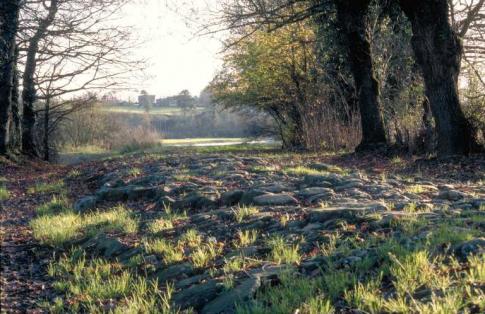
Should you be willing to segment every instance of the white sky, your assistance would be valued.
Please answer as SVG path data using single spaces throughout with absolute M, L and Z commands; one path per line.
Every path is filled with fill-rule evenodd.
M 116 94 L 122 98 L 135 100 L 139 90 L 144 89 L 158 97 L 174 95 L 187 88 L 194 95 L 199 95 L 200 91 L 210 82 L 221 64 L 219 53 L 222 47 L 219 39 L 207 36 L 193 36 L 198 27 L 189 22 L 185 16 L 196 19 L 204 19 L 203 15 L 207 15 L 207 6 L 213 7 L 218 0 L 192 0 L 188 2 L 172 0 L 136 0 L 122 11 L 122 17 L 128 25 L 135 25 L 134 33 L 137 39 L 142 42 L 141 46 L 134 51 L 135 57 L 147 59 L 148 65 L 146 73 L 150 78 L 143 80 L 135 79 L 129 85 L 135 90 Z M 199 11 L 192 14 L 190 10 L 195 9 Z M 175 6 L 182 8 L 183 12 L 178 10 Z

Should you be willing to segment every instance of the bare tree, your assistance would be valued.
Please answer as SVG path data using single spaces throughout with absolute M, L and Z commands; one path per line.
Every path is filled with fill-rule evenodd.
M 142 68 L 142 62 L 129 60 L 129 50 L 135 46 L 129 30 L 119 25 L 116 15 L 128 0 L 51 0 L 48 5 L 46 1 L 34 1 L 25 6 L 22 12 L 21 47 L 21 60 L 24 64 L 23 83 L 23 104 L 24 108 L 23 125 L 23 139 L 24 153 L 31 155 L 38 155 L 35 133 L 37 114 L 43 114 L 44 131 L 51 129 L 49 115 L 55 112 L 49 107 L 55 103 L 66 103 L 61 100 L 81 92 L 110 88 L 120 88 L 130 74 Z M 49 147 L 48 140 L 50 132 L 44 132 L 43 144 L 44 158 L 49 158 L 49 153 L 45 151 Z M 44 103 L 43 109 L 36 108 L 36 102 Z M 77 102 L 69 102 L 71 106 Z
M 5 154 L 9 153 L 9 147 L 12 135 L 8 134 L 12 131 L 11 125 L 16 125 L 12 121 L 12 111 L 17 106 L 12 103 L 17 101 L 16 96 L 16 36 L 18 28 L 18 21 L 20 6 L 20 0 L 5 0 L 0 3 L 0 154 Z

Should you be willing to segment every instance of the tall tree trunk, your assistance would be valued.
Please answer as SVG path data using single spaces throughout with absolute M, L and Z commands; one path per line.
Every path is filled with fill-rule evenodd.
M 0 3 L 0 86 L 0 154 L 8 154 L 10 135 L 10 120 L 12 104 L 12 97 L 14 89 L 15 63 L 16 44 L 15 40 L 18 28 L 18 20 L 20 5 L 19 0 L 2 0 Z
M 433 116 L 435 120 L 438 139 L 437 151 L 439 156 L 443 156 L 459 154 L 467 154 L 478 147 L 472 127 L 465 117 L 460 105 L 457 85 L 462 53 L 462 43 L 451 27 L 448 18 L 448 0 L 400 0 L 400 6 L 411 22 L 413 33 L 412 44 L 416 60 L 422 70 L 425 86 L 425 92 L 430 104 Z
M 15 62 L 13 82 L 13 88 L 11 98 L 11 107 L 10 114 L 11 112 L 10 121 L 10 128 L 9 132 L 10 136 L 9 149 L 14 154 L 20 153 L 21 145 L 21 120 L 19 108 L 19 75 L 17 63 L 18 59 L 18 46 L 17 46 L 15 58 Z
M 44 114 L 44 123 L 43 128 L 44 126 L 43 143 L 43 158 L 46 162 L 50 160 L 49 141 L 49 126 L 50 120 L 49 122 L 50 114 L 50 96 L 46 97 L 46 98 Z
M 378 100 L 379 92 L 378 83 L 374 76 L 370 45 L 366 24 L 366 16 L 371 0 L 336 0 L 337 14 L 337 19 L 346 41 L 348 55 L 350 60 L 352 73 L 354 78 L 356 89 L 358 93 L 363 138 L 356 150 L 364 150 L 386 144 L 386 138 L 384 125 L 381 108 Z
M 53 22 L 58 9 L 58 0 L 52 0 L 49 7 L 47 17 L 41 21 L 35 33 L 31 38 L 29 42 L 29 46 L 27 51 L 26 62 L 23 78 L 23 88 L 22 97 L 23 107 L 22 130 L 22 152 L 27 155 L 38 157 L 38 152 L 36 148 L 34 129 L 36 118 L 34 108 L 34 104 L 36 100 L 36 86 L 34 77 L 35 75 L 37 64 L 37 55 L 40 41 L 45 35 L 48 28 Z

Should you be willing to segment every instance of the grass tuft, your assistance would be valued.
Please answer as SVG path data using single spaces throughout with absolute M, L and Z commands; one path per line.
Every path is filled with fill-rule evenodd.
M 4 201 L 8 199 L 9 199 L 10 195 L 10 194 L 6 186 L 0 186 L 0 201 Z
M 270 254 L 270 259 L 278 264 L 288 264 L 299 263 L 301 259 L 301 255 L 299 253 L 299 245 L 290 245 L 286 244 L 284 239 L 279 236 L 269 238 L 267 243 L 271 251 Z
M 57 180 L 59 181 L 51 182 L 52 183 L 42 182 L 37 183 L 33 186 L 28 188 L 27 193 L 32 195 L 33 194 L 40 194 L 57 193 L 61 193 L 65 192 L 65 183 L 61 180 Z
M 242 231 L 238 231 L 236 240 L 234 242 L 235 247 L 240 248 L 249 246 L 253 244 L 257 241 L 258 235 L 258 231 L 256 230 L 246 230 Z
M 30 223 L 35 238 L 44 244 L 56 247 L 63 247 L 67 244 L 84 236 L 93 237 L 102 233 L 109 233 L 113 232 L 127 234 L 131 234 L 136 232 L 138 227 L 138 221 L 133 216 L 132 212 L 121 205 L 105 212 L 98 212 L 83 216 L 74 212 L 67 208 L 63 208 L 64 211 L 57 215 L 50 214 L 50 211 L 59 208 L 58 199 L 40 207 L 42 215 L 33 219 Z
M 234 216 L 236 221 L 239 223 L 243 222 L 246 218 L 251 216 L 259 212 L 258 208 L 253 206 L 238 206 L 234 209 L 233 210 Z

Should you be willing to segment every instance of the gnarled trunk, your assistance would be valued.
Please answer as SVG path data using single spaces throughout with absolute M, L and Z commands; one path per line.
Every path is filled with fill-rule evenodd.
M 362 140 L 356 150 L 363 150 L 386 144 L 386 138 L 385 131 L 381 109 L 378 99 L 379 91 L 377 81 L 374 76 L 372 60 L 368 35 L 366 28 L 366 16 L 371 0 L 336 0 L 338 22 L 342 30 L 346 40 L 347 50 L 351 65 L 351 69 L 355 82 L 356 89 L 358 93 L 362 130 Z
M 6 154 L 9 152 L 10 138 L 10 130 L 12 103 L 12 96 L 14 95 L 16 42 L 15 39 L 18 27 L 18 19 L 20 4 L 18 0 L 2 0 L 0 4 L 0 91 L 0 154 Z
M 36 148 L 35 137 L 34 131 L 36 118 L 34 108 L 34 104 L 36 100 L 36 87 L 34 78 L 37 65 L 37 55 L 40 41 L 45 35 L 49 27 L 53 22 L 58 10 L 58 0 L 51 0 L 47 17 L 41 21 L 35 33 L 31 38 L 29 42 L 29 46 L 27 51 L 26 62 L 23 78 L 23 87 L 22 98 L 23 106 L 22 129 L 22 152 L 27 155 L 32 156 L 38 156 L 38 152 Z
M 451 27 L 448 18 L 448 2 L 444 0 L 400 0 L 400 6 L 411 22 L 413 33 L 412 44 L 416 60 L 422 70 L 425 86 L 425 92 L 430 104 L 433 116 L 435 120 L 438 139 L 438 145 L 437 149 L 438 155 L 443 156 L 459 154 L 468 154 L 477 147 L 472 127 L 466 119 L 460 105 L 458 94 L 457 82 L 460 69 L 462 50 L 462 43 Z

